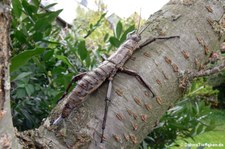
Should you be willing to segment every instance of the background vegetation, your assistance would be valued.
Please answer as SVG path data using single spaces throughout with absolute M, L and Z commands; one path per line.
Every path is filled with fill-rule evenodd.
M 13 0 L 11 37 L 12 41 L 11 74 L 11 83 L 12 87 L 11 94 L 13 121 L 18 130 L 21 131 L 34 128 L 39 126 L 43 118 L 47 116 L 65 90 L 71 80 L 78 72 L 87 71 L 95 67 L 101 62 L 104 55 L 109 55 L 126 40 L 127 34 L 135 29 L 135 22 L 138 22 L 139 17 L 136 13 L 128 19 L 119 21 L 115 27 L 110 25 L 105 16 L 106 7 L 103 5 L 99 5 L 99 11 L 95 12 L 91 11 L 84 13 L 81 8 L 77 10 L 79 14 L 72 28 L 62 28 L 56 24 L 55 20 L 62 10 L 49 12 L 48 9 L 56 4 L 53 4 L 40 8 L 40 0 L 32 0 L 30 4 L 25 0 Z M 221 131 L 211 134 L 206 132 L 216 129 L 220 129 L 224 131 L 225 121 L 221 120 L 224 115 L 224 90 L 223 83 L 218 84 L 216 88 L 208 85 L 207 78 L 202 78 L 195 81 L 187 92 L 185 96 L 172 107 L 168 111 L 160 121 L 153 132 L 140 144 L 140 148 L 162 148 L 181 145 L 183 142 L 177 140 L 191 141 L 197 138 L 196 136 L 204 133 L 213 136 L 221 135 Z M 220 108 L 220 110 L 212 110 L 212 108 Z M 225 73 L 220 74 L 224 77 Z M 210 140 L 204 140 L 210 142 Z

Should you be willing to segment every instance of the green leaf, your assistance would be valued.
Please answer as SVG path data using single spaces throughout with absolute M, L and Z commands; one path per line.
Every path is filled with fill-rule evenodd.
M 28 96 L 31 96 L 34 92 L 34 86 L 31 84 L 29 84 L 25 86 L 25 89 Z
M 32 118 L 28 112 L 27 110 L 21 108 L 21 110 L 20 108 L 21 112 L 25 117 L 27 121 L 31 121 L 33 124 L 33 119 Z
M 38 32 L 42 32 L 47 30 L 47 29 L 51 28 L 51 24 L 58 16 L 62 11 L 62 9 L 57 11 L 51 12 L 49 12 L 42 14 L 39 15 L 39 18 L 35 24 L 34 29 L 34 31 Z
M 43 48 L 37 48 L 33 50 L 28 50 L 24 51 L 17 55 L 12 58 L 11 61 L 10 72 L 13 72 L 14 71 L 25 64 L 26 64 L 27 61 L 32 57 L 36 55 L 38 55 L 44 52 L 45 49 Z
M 196 114 L 197 115 L 198 115 L 200 111 L 199 108 L 200 103 L 195 102 L 195 109 L 194 107 Z
M 54 51 L 55 50 L 46 50 L 43 55 L 43 59 L 44 61 L 48 61 L 53 57 Z
M 54 3 L 50 4 L 44 7 L 43 9 L 47 10 L 52 7 L 56 5 L 58 3 Z
M 134 31 L 135 27 L 136 26 L 132 25 L 126 29 L 122 35 L 120 39 L 120 43 L 123 43 L 127 38 L 127 34 L 133 31 Z
M 11 81 L 21 80 L 22 79 L 30 75 L 31 74 L 33 73 L 31 72 L 23 72 L 21 73 L 17 76 L 13 78 L 11 76 Z
M 110 36 L 109 41 L 113 46 L 118 47 L 120 46 L 120 42 L 117 38 L 113 37 L 111 37 Z
M 109 36 L 109 34 L 107 32 L 106 35 L 105 35 L 103 40 L 105 41 L 103 42 L 106 42 Z
M 116 37 L 119 39 L 121 35 L 123 27 L 121 22 L 120 21 L 117 23 L 116 30 Z
M 32 36 L 34 41 L 39 41 L 43 39 L 43 33 L 41 32 L 35 32 Z
M 24 89 L 22 88 L 18 88 L 16 92 L 16 97 L 19 98 L 24 98 L 26 95 L 26 93 Z
M 93 25 L 92 22 L 89 26 L 90 29 L 93 29 Z
M 60 43 L 56 41 L 51 41 L 43 39 L 42 40 L 43 42 L 56 45 L 60 45 Z
M 196 134 L 198 135 L 204 132 L 204 125 L 200 124 L 198 125 L 200 126 L 197 126 Z
M 22 12 L 21 4 L 19 0 L 12 0 L 12 7 L 13 7 L 12 11 L 14 15 L 18 18 L 21 16 Z
M 106 14 L 107 13 L 103 13 L 99 19 L 94 25 L 92 24 L 89 25 L 89 30 L 88 30 L 86 35 L 83 37 L 86 38 L 92 34 L 95 30 L 95 29 L 101 25 L 101 21 L 102 21 Z
M 71 68 L 76 72 L 77 72 L 76 68 L 75 68 L 71 62 L 70 62 L 68 58 L 62 55 L 56 55 L 55 57 L 60 60 L 61 60 Z
M 78 53 L 82 61 L 85 59 L 86 59 L 86 58 L 88 54 L 88 52 L 85 45 L 85 41 L 83 40 L 79 42 L 78 45 Z
M 32 3 L 37 7 L 39 7 L 41 2 L 41 0 L 32 0 Z
M 36 13 L 38 9 L 38 7 L 36 7 L 28 3 L 27 0 L 22 0 L 22 5 L 26 13 L 31 17 L 33 16 L 33 13 Z
M 144 140 L 142 143 L 143 149 L 148 149 L 148 145 Z
M 85 60 L 86 63 L 86 67 L 89 67 L 91 64 L 91 60 L 89 55 L 88 55 Z
M 22 43 L 27 43 L 26 36 L 22 33 L 24 32 L 22 32 L 18 30 L 17 29 L 14 33 L 15 38 Z
M 62 9 L 52 12 L 48 12 L 48 16 L 47 14 L 46 19 L 48 19 L 48 22 L 53 22 L 59 15 L 63 10 L 64 9 Z
M 17 88 L 25 88 L 25 87 L 27 83 L 23 80 L 17 80 L 18 84 L 17 82 Z
M 196 90 L 197 86 L 197 82 L 195 81 L 192 82 L 190 93 L 191 92 L 193 91 Z
M 48 19 L 38 19 L 34 26 L 34 30 L 38 32 L 43 32 L 47 30 L 47 29 L 52 27 L 51 26 L 50 22 L 48 22 Z

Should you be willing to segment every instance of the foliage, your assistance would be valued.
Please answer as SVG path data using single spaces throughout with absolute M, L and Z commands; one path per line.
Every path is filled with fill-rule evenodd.
M 86 11 L 80 7 L 79 6 L 77 11 L 79 14 L 75 21 L 74 22 L 75 25 L 73 27 L 72 32 L 76 31 L 77 35 L 80 38 L 84 37 L 82 38 L 85 40 L 86 44 L 90 49 L 88 50 L 92 51 L 92 55 L 95 56 L 95 66 L 101 62 L 102 60 L 102 56 L 108 56 L 110 55 L 112 51 L 116 50 L 116 48 L 126 40 L 126 38 L 127 34 L 135 29 L 134 23 L 132 22 L 126 24 L 121 22 L 122 20 L 117 23 L 115 27 L 111 24 L 105 19 L 104 18 L 101 22 L 101 27 L 99 27 L 99 22 L 96 22 L 96 17 L 105 17 L 106 13 L 102 13 L 105 15 L 101 16 L 102 12 L 105 12 L 107 7 L 103 6 L 98 9 L 102 11 L 90 11 L 92 10 Z M 69 41 L 72 42 L 74 41 Z
M 213 109 L 211 115 L 209 115 L 209 119 L 215 122 L 217 127 L 212 131 L 201 134 L 195 137 L 194 136 L 194 140 L 190 138 L 187 138 L 184 143 L 184 141 L 179 139 L 175 142 L 180 145 L 179 146 L 175 146 L 170 148 L 171 149 L 182 149 L 186 147 L 186 149 L 188 149 L 187 145 L 190 143 L 191 144 L 215 144 L 219 145 L 220 144 L 224 146 L 225 142 L 224 137 L 223 139 L 225 128 L 225 118 L 224 120 L 225 114 L 225 110 L 223 110 Z M 224 148 L 221 146 L 219 147 L 210 147 L 213 148 Z M 192 147 L 194 148 L 196 148 L 197 147 Z M 206 146 L 205 148 L 207 148 Z M 210 148 L 209 146 L 208 148 Z M 189 148 L 190 149 L 191 147 Z
M 212 86 L 211 86 L 206 83 L 207 79 L 202 77 L 202 78 L 195 79 L 192 83 L 191 88 L 190 86 L 188 93 L 184 96 L 189 97 L 193 97 L 197 95 L 198 96 L 209 96 L 216 95 L 218 94 L 218 90 L 213 90 Z
M 214 88 L 218 90 L 219 90 L 218 99 L 218 103 L 216 107 L 216 108 L 223 109 L 224 109 L 225 105 L 225 71 L 220 72 L 215 78 L 215 74 L 214 77 L 210 77 L 208 81 L 209 83 L 213 84 Z
M 11 85 L 12 87 L 11 96 L 13 120 L 15 126 L 20 130 L 28 129 L 37 126 L 44 117 L 46 117 L 51 108 L 55 102 L 55 98 L 59 91 L 57 91 L 57 85 L 60 86 L 63 84 L 54 84 L 53 80 L 57 79 L 60 74 L 53 76 L 51 72 L 52 70 L 59 71 L 60 67 L 53 65 L 57 62 L 59 62 L 53 53 L 59 54 L 63 52 L 58 49 L 60 44 L 57 40 L 58 33 L 60 32 L 59 28 L 55 26 L 54 21 L 61 11 L 61 10 L 53 12 L 44 11 L 48 8 L 39 9 L 40 1 L 34 0 L 30 4 L 25 0 L 13 0 L 12 3 L 13 8 L 12 13 L 13 18 L 12 21 L 11 36 L 13 48 L 12 52 L 11 65 L 10 69 L 11 73 Z M 67 70 L 61 67 L 62 72 Z
M 211 106 L 212 107 L 216 107 L 218 104 L 218 97 L 219 91 L 215 89 L 214 90 L 212 86 L 211 86 L 206 83 L 207 82 L 207 78 L 199 78 L 197 79 L 192 82 L 192 86 L 190 87 L 188 92 L 185 96 L 185 97 L 195 99 L 199 99 L 203 100 L 206 104 Z
M 214 120 L 208 118 L 212 113 L 209 105 L 206 104 L 205 100 L 201 100 L 207 97 L 212 97 L 217 98 L 218 91 L 213 89 L 209 86 L 205 84 L 203 78 L 202 78 L 195 81 L 190 88 L 189 92 L 186 94 L 182 100 L 177 102 L 175 106 L 167 111 L 166 113 L 161 119 L 158 125 L 151 134 L 149 134 L 147 138 L 141 143 L 141 148 L 146 149 L 149 147 L 157 149 L 166 148 L 170 146 L 174 146 L 179 145 L 174 142 L 179 138 L 185 140 L 186 142 L 186 138 L 190 138 L 194 139 L 194 137 L 205 132 L 213 130 L 216 126 Z
M 217 108 L 224 109 L 225 105 L 225 82 L 223 82 L 223 83 L 216 87 L 215 88 L 215 89 L 219 90 L 218 99 L 218 104 Z
M 95 13 L 91 12 L 85 15 L 88 19 L 84 19 L 81 14 L 76 20 L 75 24 L 72 29 L 62 29 L 54 23 L 61 10 L 48 12 L 48 9 L 55 5 L 54 3 L 40 9 L 40 0 L 32 0 L 30 4 L 25 0 L 13 0 L 12 5 L 13 6 L 12 13 L 13 19 L 11 32 L 12 46 L 13 46 L 10 72 L 11 70 L 11 79 L 12 89 L 11 94 L 13 121 L 15 126 L 20 130 L 30 129 L 38 126 L 43 118 L 47 116 L 65 90 L 74 75 L 81 71 L 85 71 L 97 66 L 102 60 L 102 55 L 109 55 L 111 51 L 115 49 L 117 45 L 121 44 L 125 40 L 126 34 L 134 29 L 134 25 L 126 27 L 120 22 L 118 23 L 115 31 L 112 31 L 109 27 L 109 25 L 105 19 L 106 14 L 101 11 Z M 116 41 L 112 41 L 108 39 L 115 39 Z M 100 40 L 99 37 L 105 37 Z

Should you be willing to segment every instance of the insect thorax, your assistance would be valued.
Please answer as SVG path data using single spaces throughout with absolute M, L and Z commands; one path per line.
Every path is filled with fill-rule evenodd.
M 140 34 L 136 33 L 135 29 L 134 31 L 131 32 L 127 34 L 127 40 L 130 39 L 134 40 L 134 41 L 138 42 L 142 39 L 141 38 Z

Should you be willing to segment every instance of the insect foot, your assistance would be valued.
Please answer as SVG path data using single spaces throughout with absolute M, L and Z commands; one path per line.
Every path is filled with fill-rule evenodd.
M 178 79 L 179 81 L 179 88 L 180 88 L 185 91 L 190 83 L 191 78 L 190 77 L 190 71 L 189 73 L 186 69 L 185 71 L 179 71 Z

